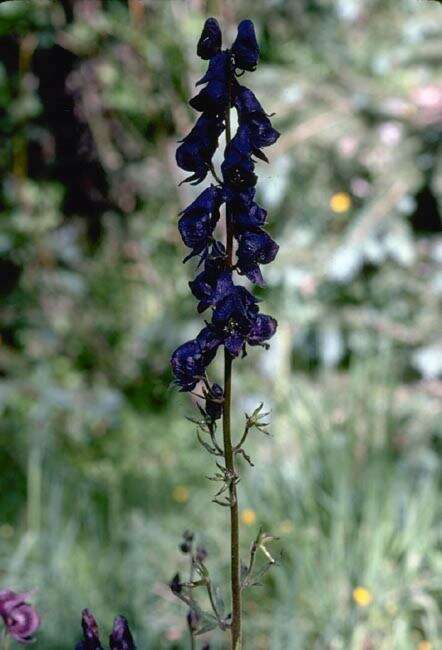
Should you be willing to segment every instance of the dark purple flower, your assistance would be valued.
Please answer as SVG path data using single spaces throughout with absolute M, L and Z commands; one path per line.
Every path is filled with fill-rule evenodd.
M 251 323 L 258 312 L 257 300 L 251 293 L 241 286 L 235 286 L 222 300 L 218 302 L 213 313 L 212 323 L 216 328 L 221 329 L 226 327 L 233 332 L 236 330 L 243 332 L 247 332 Z
M 274 260 L 279 249 L 278 245 L 266 232 L 261 229 L 255 231 L 245 232 L 239 236 L 239 243 L 237 253 L 239 270 L 243 273 L 253 282 L 262 286 L 264 283 L 258 264 L 268 264 Z
M 204 114 L 200 116 L 191 132 L 186 136 L 176 151 L 176 161 L 178 166 L 183 170 L 193 172 L 193 175 L 184 180 L 193 184 L 197 184 L 205 178 L 209 170 L 211 161 L 218 144 L 218 138 L 224 128 L 224 124 L 221 117 L 211 116 Z
M 194 280 L 189 282 L 189 286 L 193 294 L 199 301 L 197 309 L 199 313 L 203 312 L 206 308 L 216 303 L 216 302 L 232 284 L 231 273 L 227 269 L 227 261 L 225 248 L 222 242 L 214 241 L 205 257 L 204 269 Z
M 219 346 L 222 342 L 219 337 L 217 332 L 209 325 L 201 330 L 196 339 L 200 347 L 203 357 L 203 361 L 206 367 L 210 364 L 215 357 L 217 350 Z
M 235 60 L 235 66 L 242 70 L 254 71 L 256 69 L 259 57 L 259 47 L 257 42 L 253 23 L 249 20 L 243 20 L 239 25 L 236 39 L 233 44 L 231 50 Z
M 237 285 L 225 298 L 218 303 L 213 313 L 212 322 L 208 327 L 213 333 L 214 338 L 219 340 L 219 344 L 223 344 L 231 356 L 235 357 L 245 350 L 246 343 L 253 345 L 261 344 L 275 333 L 277 324 L 275 320 L 268 316 L 259 314 L 257 299 L 243 287 Z
M 213 57 L 210 62 L 207 70 L 203 77 L 196 82 L 197 86 L 214 81 L 222 82 L 227 85 L 231 66 L 231 59 L 228 52 L 221 52 Z M 236 92 L 237 85 L 235 85 L 235 90 Z
M 200 617 L 198 613 L 195 609 L 191 608 L 188 613 L 187 616 L 187 621 L 189 628 L 192 632 L 196 632 L 198 628 Z
M 229 94 L 228 87 L 228 78 L 230 66 L 230 58 L 227 52 L 223 52 L 216 55 L 211 61 L 208 69 L 206 73 L 196 84 L 199 85 L 207 83 L 206 87 L 199 92 L 199 94 L 192 98 L 189 103 L 197 111 L 223 115 L 227 107 Z
M 205 411 L 212 421 L 220 419 L 222 414 L 222 408 L 224 395 L 223 390 L 217 383 L 213 383 L 209 390 L 206 394 L 205 405 Z
M 252 187 L 257 183 L 257 178 L 254 172 L 254 164 L 251 158 L 252 147 L 247 127 L 240 126 L 236 134 L 226 148 L 224 161 L 221 167 L 222 172 L 225 183 L 235 189 L 242 190 L 248 187 Z
M 211 17 L 206 20 L 197 46 L 197 53 L 199 57 L 206 60 L 210 59 L 220 51 L 222 42 L 222 36 L 219 24 L 215 18 Z
M 26 602 L 32 592 L 17 593 L 7 589 L 0 591 L 0 614 L 5 624 L 7 633 L 19 643 L 24 644 L 28 644 L 34 641 L 33 636 L 40 625 L 40 618 L 35 608 Z
M 201 193 L 193 203 L 184 210 L 178 224 L 179 231 L 186 246 L 192 249 L 191 253 L 184 261 L 204 251 L 208 246 L 212 237 L 212 233 L 219 218 L 219 209 L 222 199 L 222 193 L 220 188 L 212 185 Z
M 247 340 L 248 343 L 253 346 L 262 344 L 269 339 L 275 334 L 277 327 L 277 321 L 269 315 L 262 314 L 258 314 L 248 335 Z
M 235 90 L 235 99 L 234 104 L 238 112 L 239 121 L 241 125 L 247 127 L 253 154 L 258 157 L 268 162 L 266 156 L 259 150 L 263 147 L 267 147 L 275 143 L 279 136 L 279 132 L 273 127 L 269 118 L 264 111 L 252 91 L 243 86 L 238 86 Z
M 126 618 L 120 615 L 115 618 L 112 632 L 109 639 L 110 650 L 137 650 Z
M 174 594 L 178 594 L 181 593 L 182 589 L 182 584 L 180 580 L 180 576 L 179 573 L 176 573 L 173 578 L 169 584 L 169 586 L 171 590 Z
M 224 82 L 216 81 L 212 81 L 193 98 L 189 102 L 190 106 L 199 112 L 203 112 L 217 114 L 224 114 L 228 101 L 228 90 L 226 85 Z
M 187 392 L 193 390 L 199 380 L 203 378 L 207 366 L 211 363 L 215 356 L 218 348 L 222 341 L 213 327 L 207 326 L 201 330 L 196 339 L 188 341 L 177 348 L 172 355 L 171 364 L 177 385 L 179 385 L 182 392 Z
M 189 286 L 193 294 L 199 301 L 197 309 L 199 313 L 204 311 L 210 306 L 214 306 L 233 288 L 232 271 L 224 271 L 220 273 L 214 273 L 209 270 L 203 270 L 194 280 L 189 282 Z
M 254 201 L 255 188 L 249 188 L 242 192 L 232 191 L 225 192 L 225 199 L 228 206 L 230 216 L 235 233 L 237 235 L 246 230 L 254 230 L 264 225 L 267 217 L 267 212 Z
M 233 291 L 226 295 L 216 306 L 213 313 L 212 322 L 212 326 L 231 356 L 236 357 L 242 350 L 246 341 L 246 337 L 252 326 L 254 320 L 258 312 L 257 299 L 243 287 L 239 286 L 235 286 Z
M 83 631 L 84 640 L 77 646 L 82 650 L 103 650 L 99 637 L 99 632 L 97 623 L 92 613 L 87 608 L 82 611 L 82 621 L 81 623 Z
M 191 340 L 178 347 L 172 354 L 171 363 L 172 369 L 176 379 L 176 383 L 179 385 L 182 392 L 192 391 L 200 379 L 204 376 L 205 370 L 204 360 L 202 350 L 200 344 L 195 340 Z

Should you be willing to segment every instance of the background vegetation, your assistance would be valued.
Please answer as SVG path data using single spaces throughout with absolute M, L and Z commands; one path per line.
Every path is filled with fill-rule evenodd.
M 20 0 L 0 3 L 0 217 L 1 329 L 0 368 L 0 587 L 38 588 L 37 603 L 44 619 L 36 648 L 71 650 L 78 638 L 80 609 L 91 606 L 107 632 L 116 613 L 127 615 L 141 648 L 188 648 L 183 609 L 165 585 L 177 568 L 186 566 L 176 547 L 184 527 L 200 532 L 221 581 L 227 565 L 224 511 L 210 504 L 213 485 L 206 480 L 208 461 L 184 415 L 192 412 L 186 397 L 170 389 L 169 352 L 198 329 L 176 224 L 178 211 L 188 203 L 195 189 L 176 186 L 183 177 L 173 162 L 176 143 L 195 119 L 186 102 L 205 65 L 195 57 L 195 43 L 206 15 L 218 15 L 229 40 L 237 21 L 247 16 L 255 21 L 263 51 L 260 72 L 249 78 L 283 135 L 272 150 L 270 167 L 261 166 L 260 198 L 271 214 L 272 232 L 282 247 L 262 297 L 281 323 L 270 352 L 251 352 L 235 380 L 235 403 L 239 414 L 262 400 L 272 409 L 274 439 L 256 438 L 249 446 L 257 467 L 245 473 L 241 486 L 244 553 L 260 524 L 281 537 L 282 563 L 247 600 L 249 647 L 258 649 L 427 650 L 441 647 L 440 461 L 442 345 L 438 325 L 442 278 L 440 125 L 442 121 L 441 48 L 441 5 L 427 0 L 261 0 L 182 0 L 78 1 Z M 223 638 L 213 636 L 213 648 L 223 648 Z

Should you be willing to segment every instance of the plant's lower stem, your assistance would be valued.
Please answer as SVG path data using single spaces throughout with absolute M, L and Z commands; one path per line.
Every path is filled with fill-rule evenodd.
M 240 573 L 239 536 L 239 522 L 238 499 L 235 480 L 232 480 L 230 487 L 230 524 L 231 546 L 231 583 L 232 605 L 231 638 L 231 646 L 232 650 L 239 650 L 241 647 L 241 596 Z M 226 467 L 231 473 L 233 478 L 236 472 L 235 467 L 231 435 L 231 396 L 232 374 L 232 359 L 227 351 L 225 351 L 224 364 L 225 364 L 224 375 L 224 397 L 223 420 L 224 454 Z
M 10 644 L 10 638 L 6 629 L 7 628 L 5 628 L 2 635 L 2 644 L 1 646 L 2 650 L 9 650 Z
M 231 428 L 231 404 L 232 382 L 232 358 L 225 348 L 224 353 L 224 392 L 223 415 L 223 434 L 225 466 L 231 475 L 231 480 L 229 493 L 230 501 L 230 526 L 231 548 L 231 586 L 232 608 L 231 631 L 231 650 L 241 650 L 242 644 L 241 615 L 240 553 L 239 546 L 239 514 L 236 481 L 235 455 L 232 443 Z M 226 255 L 229 266 L 233 266 L 233 230 L 228 207 L 226 205 Z M 232 77 L 229 75 L 228 88 L 228 102 L 225 116 L 226 128 L 226 144 L 229 145 L 231 138 L 231 127 L 230 114 Z

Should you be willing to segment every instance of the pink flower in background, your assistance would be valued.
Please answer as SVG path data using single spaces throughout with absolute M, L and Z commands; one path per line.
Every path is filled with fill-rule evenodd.
M 40 625 L 40 618 L 35 608 L 25 601 L 31 596 L 32 592 L 17 593 L 7 589 L 0 591 L 0 615 L 3 619 L 8 633 L 18 642 L 22 644 L 28 644 L 34 641 L 33 636 Z

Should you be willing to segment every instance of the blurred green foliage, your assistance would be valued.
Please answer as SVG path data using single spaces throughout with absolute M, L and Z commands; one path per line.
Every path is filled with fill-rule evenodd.
M 196 190 L 177 186 L 182 177 L 174 162 L 175 143 L 195 120 L 186 103 L 204 66 L 195 55 L 196 40 L 206 15 L 219 16 L 228 41 L 241 17 L 254 19 L 262 46 L 261 69 L 248 79 L 283 135 L 272 150 L 270 167 L 260 166 L 259 192 L 281 250 L 262 295 L 281 324 L 270 353 L 251 353 L 235 377 L 235 401 L 239 414 L 263 399 L 273 412 L 273 439 L 251 442 L 256 469 L 244 472 L 242 506 L 257 514 L 255 524 L 244 524 L 244 553 L 260 523 L 281 537 L 282 563 L 250 597 L 247 607 L 249 647 L 261 649 L 410 650 L 424 640 L 439 648 L 441 576 L 439 478 L 442 354 L 440 315 L 442 242 L 440 237 L 442 85 L 437 73 L 441 58 L 441 8 L 433 2 L 379 0 L 219 1 L 18 0 L 0 3 L 0 216 L 1 332 L 0 365 L 0 587 L 39 587 L 38 602 L 44 622 L 36 648 L 70 650 L 78 638 L 80 609 L 90 605 L 107 630 L 115 613 L 124 613 L 132 622 L 140 648 L 187 648 L 184 612 L 165 585 L 181 562 L 176 546 L 184 527 L 203 532 L 219 583 L 226 574 L 225 512 L 211 505 L 206 458 L 184 417 L 191 405 L 170 388 L 169 353 L 197 330 L 199 324 L 187 286 L 191 272 L 180 264 L 184 253 L 176 228 L 176 216 Z M 367 590 L 365 607 L 354 591 L 358 586 Z

